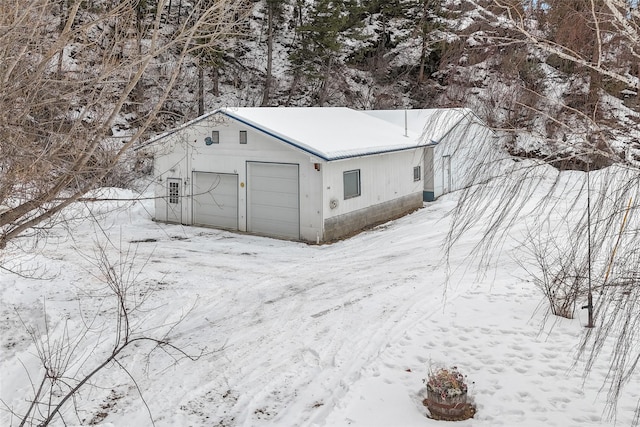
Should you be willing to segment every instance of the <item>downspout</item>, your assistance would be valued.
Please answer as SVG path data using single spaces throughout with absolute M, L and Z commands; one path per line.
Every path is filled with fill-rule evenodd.
M 405 109 L 404 112 L 404 123 L 405 131 L 404 136 L 407 137 L 408 137 L 408 116 L 407 109 Z
M 190 157 L 189 148 L 190 144 L 188 136 L 185 136 L 185 180 L 184 199 L 187 203 L 182 204 L 183 218 L 188 218 L 189 220 L 188 224 L 191 225 L 193 224 L 193 213 L 191 209 L 192 203 L 192 199 L 191 199 L 193 192 L 191 178 L 192 178 L 192 174 L 190 170 Z M 184 215 L 185 212 L 188 215 Z

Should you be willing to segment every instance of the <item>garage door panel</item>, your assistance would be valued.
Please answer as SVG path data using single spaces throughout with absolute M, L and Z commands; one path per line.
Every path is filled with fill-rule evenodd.
M 193 172 L 193 210 L 194 224 L 236 230 L 238 229 L 238 188 L 237 183 L 238 179 L 237 175 L 231 174 L 222 174 L 206 172 Z
M 237 230 L 237 220 L 230 219 L 228 216 L 220 215 L 214 215 L 200 214 L 197 221 L 195 225 L 213 226 L 219 228 L 233 230 Z
M 260 214 L 252 216 L 253 220 L 267 220 L 285 222 L 293 224 L 298 224 L 298 209 L 280 207 L 274 206 L 254 206 L 258 212 L 268 210 L 269 215 Z
M 298 185 L 297 174 L 295 177 L 287 178 L 263 177 L 254 176 L 255 181 L 254 182 L 253 189 L 257 191 L 264 191 L 288 193 L 298 193 Z
M 215 209 L 226 210 L 230 209 L 237 210 L 237 196 L 235 195 L 217 194 L 214 190 L 209 193 L 202 194 L 198 197 L 196 202 L 199 207 L 210 209 Z
M 299 238 L 299 192 L 298 165 L 269 163 L 248 162 L 248 230 L 252 232 L 276 237 Z
M 297 195 L 282 193 L 264 192 L 252 191 L 252 202 L 254 205 L 269 206 L 279 206 L 288 207 L 293 209 L 298 210 L 298 200 Z
M 278 237 L 293 237 L 298 238 L 295 236 L 289 236 L 291 227 L 295 225 L 297 226 L 297 220 L 294 224 L 292 223 L 285 223 L 281 221 L 267 220 L 256 220 L 254 226 L 259 229 L 269 230 L 269 233 L 260 233 L 263 234 Z

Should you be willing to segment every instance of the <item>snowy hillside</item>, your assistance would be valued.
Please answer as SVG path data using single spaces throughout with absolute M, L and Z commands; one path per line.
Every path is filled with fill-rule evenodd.
M 585 169 L 585 161 L 574 153 L 595 148 L 599 155 L 590 154 L 599 167 L 618 162 L 640 163 L 637 51 L 637 21 L 598 41 L 590 29 L 591 14 L 578 2 L 533 2 L 538 10 L 521 10 L 537 36 L 580 56 L 572 62 L 540 47 L 541 43 L 527 40 L 507 17 L 507 8 L 496 8 L 494 0 L 339 0 L 224 0 L 224 12 L 211 12 L 211 1 L 159 2 L 154 0 L 128 3 L 114 9 L 111 2 L 96 0 L 72 6 L 67 2 L 40 0 L 26 9 L 6 4 L 4 27 L 10 30 L 2 57 L 9 66 L 2 69 L 7 114 L 2 123 L 9 141 L 24 139 L 18 148 L 40 140 L 70 140 L 81 149 L 84 140 L 103 142 L 97 160 L 105 164 L 116 148 L 136 144 L 219 107 L 256 106 L 338 106 L 365 109 L 468 107 L 491 126 L 509 135 L 504 142 L 512 154 L 527 157 L 541 157 L 564 169 Z M 591 47 L 598 46 L 600 70 L 582 64 L 592 60 Z M 603 28 L 617 24 L 610 12 L 597 15 Z M 101 185 L 121 187 L 122 178 L 107 176 Z M 125 157 L 129 171 L 145 159 Z M 629 12 L 635 18 L 639 13 L 635 3 Z M 187 31 L 197 16 L 203 21 Z M 225 24 L 212 27 L 208 20 Z
M 222 41 L 215 61 L 203 65 L 197 60 L 187 61 L 160 121 L 153 130 L 167 129 L 196 117 L 199 113 L 232 106 L 344 106 L 357 109 L 468 107 L 487 123 L 505 135 L 504 145 L 514 156 L 543 158 L 561 169 L 586 170 L 586 157 L 591 158 L 596 168 L 625 160 L 637 166 L 640 161 L 640 117 L 637 88 L 608 78 L 595 78 L 588 68 L 574 65 L 532 44 L 522 43 L 491 0 L 446 1 L 336 2 L 333 8 L 325 1 L 300 0 L 279 2 L 260 1 L 252 3 L 241 34 Z M 567 25 L 562 16 L 574 16 L 556 4 L 547 14 L 532 15 L 533 27 L 544 29 L 548 38 L 560 37 Z M 636 59 L 627 57 L 614 43 L 604 44 L 617 70 L 623 75 L 634 74 Z M 578 46 L 589 46 L 596 42 L 581 32 Z M 152 71 L 147 79 L 150 89 L 158 80 Z M 273 17 L 268 12 L 269 4 L 276 4 Z
M 132 334 L 162 339 L 199 358 L 193 362 L 177 352 L 144 341 L 128 347 L 92 379 L 63 410 L 65 425 L 146 426 L 436 426 L 442 423 L 427 418 L 422 402 L 426 372 L 436 366 L 457 366 L 467 377 L 478 414 L 458 426 L 629 426 L 632 422 L 640 388 L 640 371 L 632 375 L 617 405 L 617 424 L 605 417 L 607 390 L 601 390 L 610 369 L 607 356 L 598 361 L 584 377 L 584 362 L 575 358 L 586 320 L 584 311 L 577 310 L 575 320 L 546 317 L 546 303 L 521 266 L 519 246 L 530 224 L 525 213 L 488 270 L 467 258 L 471 248 L 479 242 L 478 229 L 467 231 L 446 260 L 442 246 L 458 195 L 443 198 L 410 215 L 332 245 L 315 246 L 202 228 L 153 223 L 151 200 L 77 204 L 66 212 L 72 221 L 51 231 L 46 242 L 25 237 L 14 240 L 3 254 L 5 265 L 31 278 L 0 270 L 1 324 L 1 425 L 19 425 L 19 418 L 9 413 L 24 414 L 44 372 L 28 332 L 40 343 L 40 351 L 57 350 L 67 368 L 62 380 L 71 384 L 109 355 L 116 335 L 116 307 L 98 267 L 100 242 L 115 272 L 128 284 Z M 584 173 L 562 173 L 560 185 L 579 189 Z M 104 189 L 101 196 L 126 199 L 136 195 L 129 191 Z M 535 204 L 554 183 L 550 178 L 539 187 L 530 203 Z M 607 341 L 604 354 L 613 349 Z

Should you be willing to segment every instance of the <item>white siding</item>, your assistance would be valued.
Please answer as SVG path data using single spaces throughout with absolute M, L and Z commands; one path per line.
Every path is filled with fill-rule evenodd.
M 460 190 L 470 184 L 474 179 L 474 172 L 479 164 L 489 162 L 493 151 L 494 135 L 491 130 L 479 122 L 473 116 L 461 123 L 442 139 L 433 149 L 433 186 L 435 198 L 452 191 Z M 449 156 L 450 168 L 450 188 L 448 192 L 444 181 L 447 175 L 445 168 L 446 156 Z
M 414 182 L 413 175 L 413 167 L 424 165 L 423 161 L 424 149 L 416 149 L 331 162 L 326 165 L 324 192 L 324 203 L 325 219 L 345 214 L 412 194 L 418 193 L 422 194 L 424 184 L 422 180 Z M 360 169 L 360 181 L 361 192 L 360 196 L 344 199 L 343 184 L 343 172 Z
M 424 175 L 424 190 L 427 192 L 434 193 L 434 184 L 435 186 L 434 177 L 434 146 L 430 146 L 425 148 L 424 169 L 423 173 Z
M 166 191 L 165 180 L 170 177 L 183 179 L 183 196 L 191 196 L 191 171 L 201 171 L 234 174 L 238 176 L 238 230 L 247 232 L 247 162 L 265 162 L 297 164 L 299 168 L 300 239 L 315 242 L 322 234 L 323 221 L 322 214 L 322 170 L 316 171 L 313 164 L 321 161 L 285 143 L 234 120 L 214 115 L 166 137 L 155 143 L 158 147 L 154 165 L 157 180 L 161 180 L 156 187 L 156 195 L 162 196 L 156 203 L 156 220 L 166 221 L 166 204 L 165 197 Z M 205 139 L 214 130 L 219 131 L 220 144 L 206 145 Z M 191 204 L 183 202 L 183 221 L 188 224 L 192 217 Z M 247 144 L 239 144 L 239 130 L 247 130 Z
M 181 210 L 182 223 L 191 224 L 191 215 L 189 207 L 190 204 L 189 197 L 191 193 L 190 188 L 190 177 L 191 173 L 187 171 L 186 156 L 184 137 L 182 134 L 172 134 L 155 145 L 153 150 L 154 154 L 155 194 L 155 219 L 159 221 L 173 221 L 167 216 L 169 207 L 167 201 L 167 180 L 172 178 L 181 180 L 181 187 L 180 192 L 182 197 Z

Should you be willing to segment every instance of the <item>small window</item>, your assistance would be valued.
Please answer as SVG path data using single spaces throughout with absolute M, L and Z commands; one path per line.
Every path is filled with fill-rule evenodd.
M 247 144 L 247 131 L 240 131 L 239 134 L 239 140 L 240 144 Z
M 179 182 L 169 182 L 169 203 L 172 204 L 178 204 L 179 202 Z
M 213 144 L 219 144 L 219 131 L 212 131 L 211 136 L 207 136 L 205 139 L 205 145 L 209 146 Z
M 355 197 L 360 196 L 361 192 L 360 179 L 360 170 L 354 170 L 350 171 L 346 171 L 343 173 L 344 199 L 347 199 Z
M 421 166 L 415 166 L 413 169 L 413 175 L 414 181 L 420 181 L 421 179 Z

